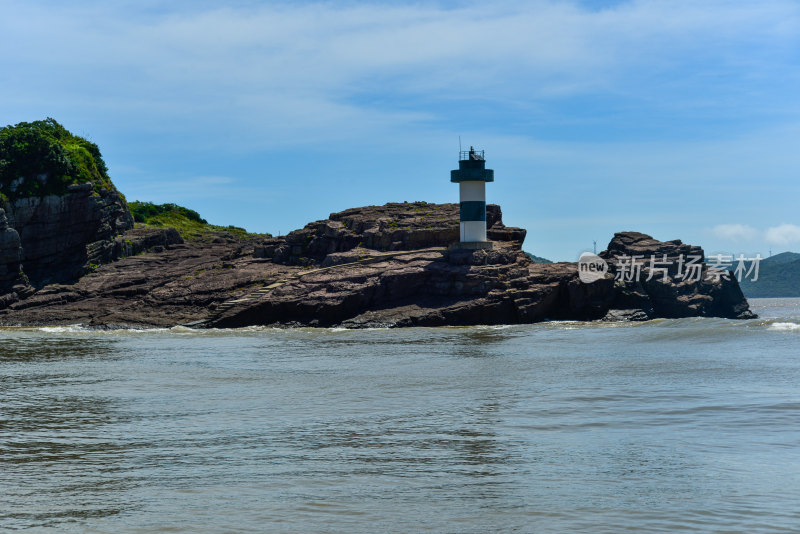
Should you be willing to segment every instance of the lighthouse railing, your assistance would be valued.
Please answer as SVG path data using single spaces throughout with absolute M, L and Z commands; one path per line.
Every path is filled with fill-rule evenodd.
M 468 151 L 460 151 L 459 156 L 459 161 L 470 160 L 485 160 L 484 154 L 485 150 L 476 151 L 478 150 L 470 150 Z

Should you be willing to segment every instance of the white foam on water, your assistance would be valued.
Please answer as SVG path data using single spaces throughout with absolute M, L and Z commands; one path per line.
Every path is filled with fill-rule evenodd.
M 42 332 L 59 334 L 64 333 L 71 333 L 84 332 L 88 329 L 80 325 L 72 325 L 68 326 L 62 326 L 42 327 L 35 329 Z
M 36 327 L 29 330 L 50 334 L 73 335 L 87 335 L 91 336 L 106 335 L 133 334 L 142 334 L 163 333 L 171 331 L 167 328 L 98 328 L 88 327 L 84 325 L 77 324 L 75 325 L 53 326 Z
M 788 322 L 779 322 L 771 324 L 768 328 L 768 330 L 775 331 L 785 331 L 783 332 L 792 331 L 800 331 L 800 324 Z

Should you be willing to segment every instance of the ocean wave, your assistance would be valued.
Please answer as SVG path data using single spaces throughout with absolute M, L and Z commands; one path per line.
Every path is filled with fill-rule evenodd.
M 302 336 L 349 332 L 355 332 L 351 329 L 338 327 L 332 328 L 313 328 L 309 327 L 291 328 L 257 325 L 234 328 L 196 328 L 179 325 L 171 327 L 96 327 L 77 324 L 73 325 L 30 327 L 18 327 L 4 328 L 9 331 L 28 332 L 50 335 L 84 337 L 107 336 L 138 336 L 167 335 L 173 337 L 240 337 L 269 335 L 276 334 L 294 336 L 298 335 Z M 386 330 L 386 328 L 369 328 L 360 330 Z
M 107 335 L 130 334 L 142 334 L 165 333 L 173 331 L 171 328 L 159 327 L 99 327 L 101 328 L 77 324 L 73 325 L 49 326 L 18 329 L 49 334 L 70 335 Z
M 663 338 L 689 338 L 715 339 L 721 336 L 746 335 L 755 330 L 777 332 L 800 332 L 800 318 L 791 315 L 775 318 L 763 318 L 748 320 L 697 317 L 674 319 L 659 318 L 641 322 L 623 322 L 556 320 L 524 325 L 485 325 L 427 328 L 421 329 L 446 336 L 454 331 L 461 332 L 466 331 L 512 335 L 530 335 L 533 331 L 548 332 L 585 330 L 630 329 L 641 334 Z M 193 328 L 184 326 L 164 327 L 141 327 L 131 326 L 97 327 L 80 324 L 69 325 L 30 327 L 4 327 L 0 329 L 9 335 L 31 333 L 68 337 L 141 336 L 166 335 L 170 336 L 215 337 L 280 335 L 293 337 L 298 336 L 302 337 L 334 334 L 338 335 L 368 331 L 379 331 L 396 330 L 385 327 L 354 329 L 341 327 L 321 328 L 284 328 L 272 326 L 251 326 L 231 329 L 209 328 Z
M 796 332 L 800 331 L 800 324 L 789 322 L 774 322 L 768 326 L 768 330 L 774 331 L 789 332 Z
M 68 333 L 74 333 L 87 331 L 87 329 L 80 325 L 71 325 L 69 326 L 57 326 L 43 327 L 35 328 L 34 330 L 47 333 L 55 333 L 59 334 Z

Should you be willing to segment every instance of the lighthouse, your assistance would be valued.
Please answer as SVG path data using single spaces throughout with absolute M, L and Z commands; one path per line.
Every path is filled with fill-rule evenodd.
M 494 171 L 485 167 L 484 150 L 477 151 L 471 146 L 469 151 L 459 151 L 459 169 L 451 171 L 451 182 L 459 183 L 460 203 L 460 247 L 475 249 L 491 248 L 491 242 L 487 242 L 486 229 L 486 203 L 485 188 L 486 182 L 494 182 Z

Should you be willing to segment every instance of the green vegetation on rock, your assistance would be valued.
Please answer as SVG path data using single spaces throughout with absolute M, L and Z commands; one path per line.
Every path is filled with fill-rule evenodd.
M 145 202 L 135 201 L 128 204 L 135 222 L 151 224 L 157 220 L 179 217 L 195 222 L 207 225 L 207 221 L 200 216 L 196 211 L 172 203 L 160 204 L 155 204 L 151 202 Z
M 159 228 L 174 228 L 180 233 L 184 240 L 190 241 L 199 240 L 212 240 L 219 237 L 226 237 L 238 239 L 244 239 L 262 237 L 262 234 L 254 234 L 236 226 L 220 226 L 208 224 L 196 211 L 172 203 L 162 204 L 154 204 L 150 202 L 135 201 L 127 203 L 137 225 L 144 225 Z
M 20 198 L 65 193 L 69 185 L 91 183 L 97 192 L 114 189 L 97 145 L 81 137 L 74 135 L 52 118 L 0 128 L 0 200 L 6 202 Z

